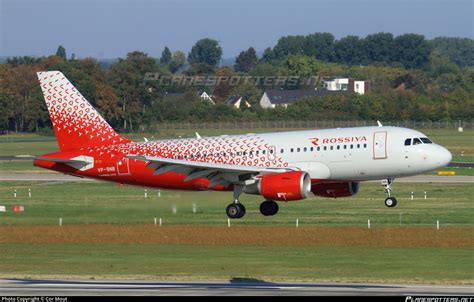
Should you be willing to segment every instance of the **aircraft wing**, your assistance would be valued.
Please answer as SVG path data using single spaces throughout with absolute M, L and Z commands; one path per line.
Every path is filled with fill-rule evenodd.
M 148 162 L 150 163 L 146 166 L 155 170 L 153 175 L 157 175 L 169 172 L 175 172 L 187 175 L 184 181 L 189 181 L 198 178 L 207 178 L 211 183 L 208 187 L 210 188 L 218 184 L 227 185 L 231 183 L 241 183 L 261 173 L 267 174 L 270 173 L 280 173 L 295 170 L 291 168 L 280 168 L 258 167 L 247 166 L 217 163 L 202 162 L 149 156 L 135 155 L 127 155 L 126 157 L 130 159 L 139 160 Z

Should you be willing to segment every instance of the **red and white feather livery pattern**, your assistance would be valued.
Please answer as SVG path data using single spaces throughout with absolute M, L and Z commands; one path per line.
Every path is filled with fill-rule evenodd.
M 129 142 L 129 140 L 119 135 L 99 114 L 65 77 L 61 72 L 55 71 L 49 72 L 41 72 L 37 73 L 51 119 L 58 141 L 59 146 L 61 151 L 88 146 L 106 145 Z

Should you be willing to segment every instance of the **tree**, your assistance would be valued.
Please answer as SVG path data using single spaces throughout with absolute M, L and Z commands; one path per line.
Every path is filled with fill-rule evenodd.
M 273 50 L 275 58 L 280 59 L 290 55 L 304 54 L 305 40 L 305 36 L 299 35 L 296 36 L 289 36 L 281 37 L 278 41 Z
M 57 56 L 63 58 L 65 62 L 67 59 L 66 52 L 65 48 L 61 45 L 60 45 L 57 50 L 56 55 Z
M 165 47 L 161 55 L 160 62 L 162 64 L 167 65 L 171 62 L 172 58 L 172 55 L 168 47 Z
M 172 73 L 176 73 L 182 66 L 184 66 L 186 60 L 186 56 L 184 52 L 180 51 L 175 51 L 169 64 L 169 69 Z
M 364 41 L 357 36 L 349 35 L 335 42 L 334 47 L 334 59 L 336 62 L 350 65 L 354 65 L 363 64 L 366 60 L 365 52 L 364 47 Z
M 206 64 L 212 67 L 216 67 L 219 63 L 222 55 L 222 50 L 217 41 L 209 38 L 205 38 L 196 42 L 196 44 L 192 47 L 191 51 L 188 56 L 188 62 L 191 64 Z
M 304 54 L 308 56 L 313 57 L 320 60 L 328 62 L 333 59 L 334 47 L 334 36 L 330 33 L 324 32 L 326 33 L 317 33 L 311 34 L 305 37 L 303 49 Z
M 365 51 L 367 56 L 368 63 L 379 62 L 390 63 L 393 57 L 393 34 L 389 33 L 380 32 L 375 34 L 368 35 L 364 40 L 365 47 Z
M 229 66 L 225 66 L 216 70 L 215 75 L 219 80 L 217 85 L 214 88 L 213 94 L 216 100 L 223 101 L 230 95 L 230 91 L 235 87 L 231 85 L 230 79 L 234 74 L 233 70 Z
M 262 57 L 261 62 L 267 63 L 271 62 L 274 58 L 274 53 L 270 47 L 269 47 L 265 49 L 263 54 Z
M 258 61 L 258 57 L 257 57 L 255 49 L 251 47 L 246 51 L 242 51 L 236 59 L 236 63 L 234 66 L 235 71 L 245 72 L 249 72 L 250 71 L 257 65 Z
M 408 68 L 421 68 L 427 65 L 429 61 L 429 57 L 431 50 L 429 43 L 425 39 L 423 35 L 413 34 L 405 34 L 396 37 L 393 41 L 393 61 L 399 62 L 404 66 Z
M 109 80 L 120 100 L 124 117 L 123 124 L 123 128 L 133 130 L 133 125 L 141 122 L 142 117 L 143 119 L 144 106 L 149 106 L 151 102 L 149 93 L 146 86 L 143 84 L 146 72 L 155 72 L 156 66 L 155 60 L 143 52 L 135 51 L 127 54 L 127 59 L 121 59 L 112 65 L 109 71 Z
M 441 55 L 447 58 L 452 62 L 456 64 L 461 67 L 474 66 L 474 40 L 468 38 L 446 37 L 437 37 L 430 41 L 431 46 L 437 50 L 438 50 Z

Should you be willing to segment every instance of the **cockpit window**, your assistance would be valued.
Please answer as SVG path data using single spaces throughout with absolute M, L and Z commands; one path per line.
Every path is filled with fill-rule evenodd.
M 411 144 L 411 138 L 407 138 L 409 139 L 406 139 L 404 145 L 406 146 L 410 146 Z
M 422 143 L 422 141 L 418 138 L 414 138 L 413 141 L 413 145 L 423 144 Z
M 423 137 L 419 139 L 421 140 L 421 141 L 426 144 L 432 144 L 432 141 L 426 137 Z

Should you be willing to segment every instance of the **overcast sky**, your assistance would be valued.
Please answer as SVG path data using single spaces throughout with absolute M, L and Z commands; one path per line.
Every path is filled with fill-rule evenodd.
M 124 57 L 128 51 L 139 50 L 158 57 L 166 45 L 172 50 L 184 50 L 187 54 L 198 39 L 208 37 L 218 40 L 224 52 L 223 58 L 233 57 L 251 45 L 260 51 L 267 47 L 273 47 L 279 38 L 284 35 L 308 34 L 315 32 L 332 32 L 338 39 L 350 34 L 362 36 L 381 31 L 391 32 L 396 35 L 410 32 L 422 34 L 429 38 L 440 36 L 473 37 L 474 0 L 346 0 L 307 1 L 299 0 L 276 1 L 264 0 L 205 0 L 201 1 L 183 0 L 171 1 L 131 0 L 0 0 L 0 56 L 47 55 L 54 54 L 59 44 L 66 48 L 68 56 L 74 52 L 78 58 L 90 56 L 98 58 L 109 58 Z

